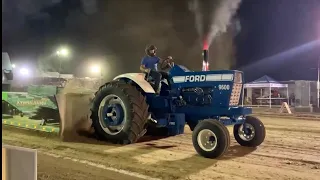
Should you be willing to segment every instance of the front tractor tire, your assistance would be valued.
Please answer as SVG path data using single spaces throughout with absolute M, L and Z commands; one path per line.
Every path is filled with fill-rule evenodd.
M 250 116 L 247 116 L 245 121 L 244 124 L 238 124 L 234 125 L 233 132 L 235 139 L 241 146 L 252 147 L 256 147 L 263 143 L 264 140 L 266 135 L 266 131 L 264 125 L 258 118 Z
M 193 145 L 198 154 L 204 157 L 209 158 L 217 158 L 223 155 L 228 149 L 230 145 L 230 137 L 228 129 L 220 122 L 216 120 L 203 120 L 195 127 L 192 136 Z
M 127 144 L 135 143 L 146 131 L 146 125 L 149 113 L 148 112 L 148 105 L 146 102 L 146 98 L 137 90 L 135 86 L 119 81 L 115 81 L 106 84 L 103 86 L 96 92 L 91 111 L 92 111 L 91 117 L 92 121 L 92 125 L 95 130 L 95 132 L 99 139 L 109 141 L 114 143 Z

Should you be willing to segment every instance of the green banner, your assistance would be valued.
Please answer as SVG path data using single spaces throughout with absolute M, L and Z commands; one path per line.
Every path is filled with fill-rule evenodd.
M 28 94 L 32 95 L 41 96 L 52 96 L 56 94 L 57 92 L 57 88 L 56 86 L 48 85 L 31 85 L 29 86 L 28 87 L 28 91 L 27 89 Z
M 28 113 L 33 112 L 40 106 L 42 106 L 57 109 L 56 105 L 47 97 L 46 96 L 42 96 L 32 95 L 27 93 L 21 92 L 6 92 L 7 94 L 6 100 L 4 100 L 16 108 L 25 113 Z M 3 100 L 5 99 L 3 98 L 2 98 Z
M 8 97 L 8 96 L 7 92 L 2 92 L 2 99 L 3 101 L 7 101 Z

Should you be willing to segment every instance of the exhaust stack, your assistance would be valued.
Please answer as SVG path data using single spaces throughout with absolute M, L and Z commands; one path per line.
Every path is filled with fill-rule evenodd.
M 202 56 L 203 54 L 203 60 L 202 71 L 209 71 L 209 68 L 208 55 L 209 54 L 208 49 L 204 49 L 203 52 Z
M 203 54 L 202 52 L 203 60 L 202 71 L 209 71 L 209 64 L 208 59 L 209 51 L 208 53 L 209 46 L 208 42 L 207 37 L 204 39 L 203 40 Z

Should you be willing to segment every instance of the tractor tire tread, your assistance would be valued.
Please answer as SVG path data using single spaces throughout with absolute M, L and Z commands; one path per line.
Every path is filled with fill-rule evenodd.
M 213 121 L 211 120 L 207 120 L 209 121 L 217 126 L 218 126 L 223 130 L 225 135 L 226 135 L 226 144 L 228 145 L 226 145 L 224 150 L 223 153 L 224 154 L 229 149 L 231 142 L 230 134 L 229 131 L 226 126 L 217 120 Z
M 241 125 L 242 124 L 238 124 L 234 126 L 233 131 L 234 137 L 237 142 L 242 146 L 251 147 L 256 147 L 263 143 L 264 140 L 266 135 L 266 131 L 264 125 L 261 121 L 261 120 L 255 117 L 251 116 L 246 116 L 246 120 L 245 121 L 252 125 L 255 129 L 255 136 L 252 140 L 248 141 L 243 140 L 240 136 L 239 137 L 238 131 Z
M 96 136 L 100 139 L 109 141 L 115 143 L 126 144 L 135 143 L 140 138 L 139 135 L 145 130 L 148 116 L 149 114 L 148 110 L 149 106 L 146 102 L 146 98 L 136 89 L 136 87 L 126 83 L 122 81 L 112 81 L 101 86 L 100 86 L 99 90 L 95 93 L 95 97 L 93 101 L 93 105 L 91 109 L 91 118 L 93 122 L 93 126 L 95 129 Z M 125 133 L 122 139 L 116 138 L 112 138 L 114 137 L 108 135 L 104 132 L 100 126 L 99 121 L 98 112 L 100 103 L 105 95 L 106 91 L 112 89 L 116 89 L 117 91 L 121 91 L 121 93 L 128 101 L 128 107 L 130 107 L 128 118 L 129 116 L 131 120 L 129 129 Z
M 230 145 L 230 135 L 228 130 L 220 121 L 212 119 L 207 119 L 198 123 L 193 132 L 192 139 L 194 147 L 199 154 L 207 158 L 218 158 L 224 154 L 228 149 Z M 199 145 L 198 146 L 197 137 L 199 132 L 204 129 L 208 129 L 212 130 L 214 126 L 216 128 L 218 128 L 214 130 L 217 130 L 221 132 L 215 132 L 217 136 L 220 135 L 217 141 L 220 142 L 219 147 L 216 149 L 210 152 L 207 152 L 201 149 Z

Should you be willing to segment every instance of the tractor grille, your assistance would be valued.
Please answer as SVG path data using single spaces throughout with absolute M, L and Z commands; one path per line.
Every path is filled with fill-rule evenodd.
M 229 102 L 229 106 L 237 106 L 239 103 L 240 98 L 241 94 L 242 87 L 242 83 L 234 83 L 233 88 L 231 94 L 230 100 Z

